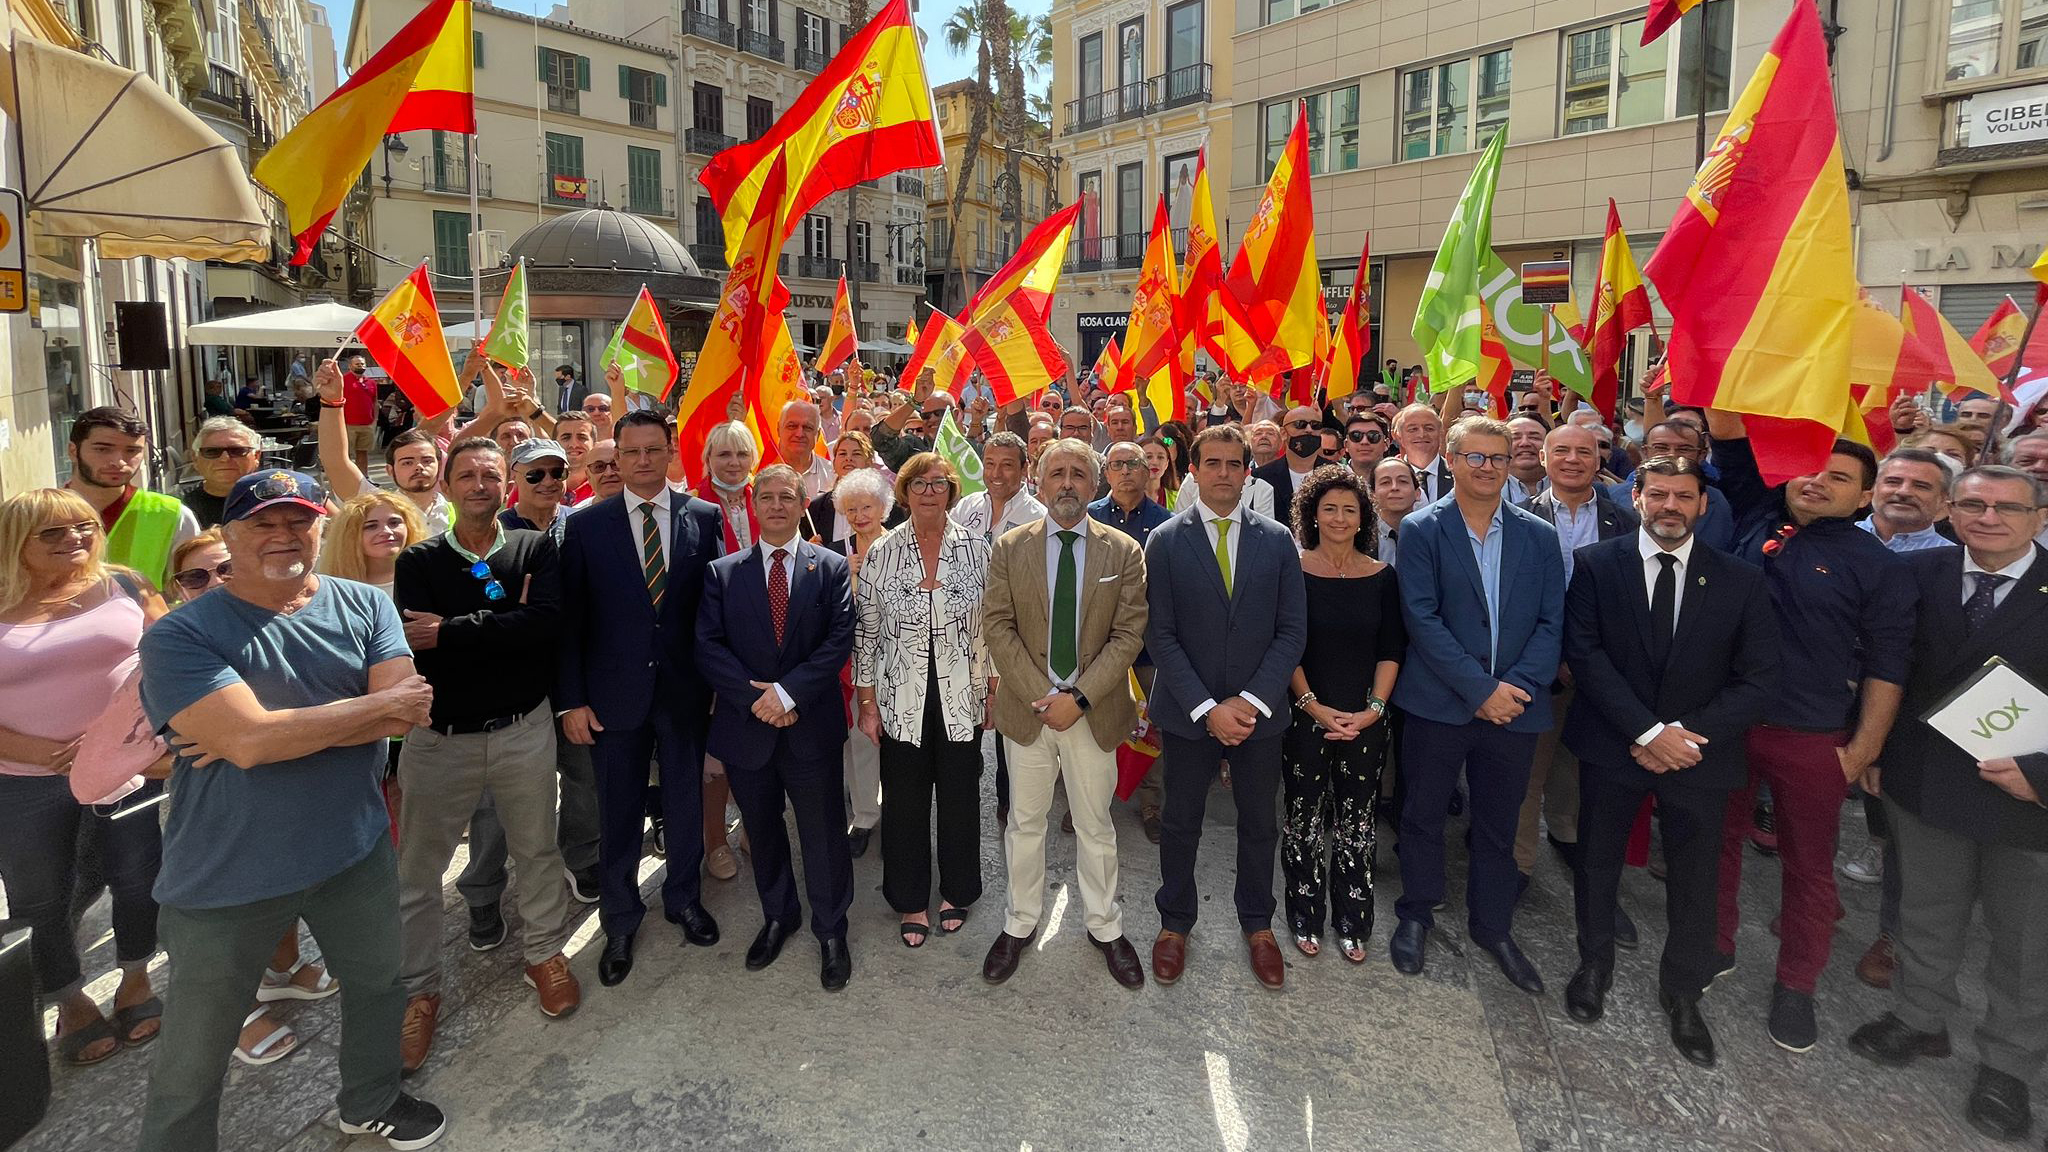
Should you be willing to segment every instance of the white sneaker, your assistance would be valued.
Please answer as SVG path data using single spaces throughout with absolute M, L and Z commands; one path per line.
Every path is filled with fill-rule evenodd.
M 1844 878 L 1860 884 L 1880 884 L 1883 877 L 1883 848 L 1881 842 L 1871 841 L 1839 867 Z
M 339 1128 L 346 1134 L 381 1136 L 395 1152 L 410 1152 L 428 1147 L 439 1139 L 446 1129 L 446 1117 L 436 1106 L 402 1092 L 383 1115 L 375 1119 L 359 1123 L 339 1120 Z

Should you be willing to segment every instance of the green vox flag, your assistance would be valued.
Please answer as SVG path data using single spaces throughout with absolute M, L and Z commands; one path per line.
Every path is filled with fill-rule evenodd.
M 1481 155 L 1455 207 L 1419 299 L 1410 331 L 1423 353 L 1430 388 L 1437 393 L 1472 381 L 1478 374 L 1481 351 L 1481 270 L 1491 254 L 1491 210 L 1506 133 L 1504 123 Z
M 484 353 L 489 359 L 506 366 L 523 368 L 529 365 L 528 328 L 529 311 L 527 285 L 522 258 L 516 265 L 507 281 L 496 317 L 484 346 Z
M 1480 275 L 1480 294 L 1489 309 L 1502 344 L 1512 360 L 1529 368 L 1543 368 L 1543 308 L 1522 301 L 1522 286 L 1517 272 L 1510 268 L 1489 248 Z M 1576 394 L 1590 401 L 1593 387 L 1590 365 L 1585 349 L 1573 337 L 1565 324 L 1554 318 L 1550 322 L 1548 369 L 1552 378 Z
M 986 490 L 981 460 L 955 422 L 950 406 L 942 418 L 933 442 L 935 451 L 949 462 L 959 482 L 962 497 Z

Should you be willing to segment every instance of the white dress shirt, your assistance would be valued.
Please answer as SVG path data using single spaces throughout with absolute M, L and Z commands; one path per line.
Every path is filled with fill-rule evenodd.
M 670 566 L 671 548 L 671 511 L 672 489 L 665 484 L 651 501 L 629 490 L 624 492 L 629 519 L 629 527 L 638 552 L 643 537 L 645 517 L 641 509 L 650 506 L 656 509 L 656 519 L 664 568 Z
M 1423 464 L 1410 464 L 1416 474 L 1416 483 L 1421 492 L 1417 506 L 1423 507 L 1436 501 L 1447 493 L 1448 488 L 1440 488 L 1438 470 L 1438 465 L 1442 458 L 1439 454 Z
M 987 490 L 962 497 L 949 513 L 949 518 L 991 545 L 1010 530 L 1048 517 L 1043 503 L 1021 488 L 1004 506 L 999 523 L 992 516 L 993 499 Z
M 1058 533 L 1069 530 L 1078 534 L 1071 548 L 1076 575 L 1075 636 L 1075 650 L 1078 656 L 1081 611 L 1087 590 L 1080 582 L 1085 570 L 1085 558 L 1088 539 L 1089 518 L 1085 515 L 1072 529 L 1064 528 L 1048 514 L 1045 518 L 1047 599 L 1048 609 L 1048 655 L 1051 651 L 1052 603 L 1056 589 L 1062 545 Z M 1047 671 L 1055 688 L 1072 686 L 1074 680 L 1060 677 L 1051 667 L 1049 654 Z M 1078 663 L 1073 675 L 1078 677 Z
M 784 565 L 789 588 L 793 591 L 795 552 L 799 542 L 793 535 L 789 540 L 780 545 L 772 544 L 764 539 L 757 544 L 764 572 L 764 587 L 772 586 L 773 568 L 777 562 L 772 556 L 778 547 L 786 551 L 780 563 Z M 792 710 L 795 706 L 793 700 L 777 681 L 771 685 L 783 707 Z
M 1657 558 L 1667 552 L 1646 529 L 1638 529 L 1639 553 L 1642 559 L 1647 598 L 1653 605 L 1656 581 L 1663 568 Z M 1675 630 L 1687 585 L 1686 577 L 1696 537 L 1689 535 L 1682 544 L 1668 553 L 1678 559 L 1673 568 L 1675 580 L 1673 611 L 1673 625 Z M 1671 722 L 1659 722 L 1636 739 L 1636 745 L 1646 745 L 1656 739 Z
M 1966 603 L 1975 590 L 1977 581 L 1969 578 L 1972 573 L 1990 573 L 2007 577 L 1996 589 L 1993 596 L 1994 607 L 2000 606 L 2034 562 L 2035 554 L 2030 550 L 2019 559 L 2003 568 L 1995 570 L 1987 569 L 1978 564 L 1973 555 L 1965 547 L 1962 568 L 1965 578 L 1963 582 L 1963 601 Z
M 1235 588 L 1238 581 L 1246 577 L 1239 562 L 1241 540 L 1246 521 L 1246 509 L 1243 500 L 1225 515 L 1219 515 L 1207 506 L 1197 495 L 1195 502 L 1205 530 L 1209 552 L 1216 552 L 1219 536 L 1216 519 L 1230 521 L 1231 528 L 1224 542 L 1224 549 L 1230 560 L 1231 588 Z M 1191 719 L 1198 722 L 1219 703 L 1210 697 L 1191 710 Z M 1255 707 L 1263 716 L 1272 717 L 1271 708 L 1250 692 L 1240 692 L 1240 696 Z
M 829 459 L 813 454 L 809 466 L 799 472 L 804 488 L 804 498 L 807 503 L 832 490 L 836 482 L 836 473 Z

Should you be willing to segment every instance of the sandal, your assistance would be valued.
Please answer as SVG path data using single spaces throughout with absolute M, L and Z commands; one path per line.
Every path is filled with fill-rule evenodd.
M 942 908 L 939 913 L 939 922 L 940 930 L 946 934 L 952 934 L 959 931 L 968 918 L 968 909 L 957 907 Z
M 1354 964 L 1363 964 L 1366 958 L 1366 954 L 1363 938 L 1344 936 L 1339 938 L 1338 945 L 1346 960 Z
M 930 933 L 930 925 L 908 921 L 902 921 L 899 926 L 899 932 L 906 947 L 913 948 L 923 947 Z
M 338 982 L 321 966 L 302 959 L 288 970 L 282 971 L 266 968 L 256 994 L 256 999 L 260 1003 L 294 1000 L 299 1001 L 316 1001 L 330 997 L 339 991 Z M 298 976 L 309 969 L 317 974 L 310 985 L 299 982 Z
M 1319 935 L 1312 933 L 1296 932 L 1293 936 L 1293 941 L 1298 950 L 1307 957 L 1315 957 L 1319 955 L 1320 949 Z
M 99 1016 L 91 1023 L 74 1032 L 59 1031 L 57 1038 L 59 1054 L 70 1064 L 80 1067 L 94 1065 L 107 1059 L 119 1052 L 122 1046 L 114 1028 L 104 1016 Z M 86 1049 L 103 1040 L 112 1040 L 116 1043 L 102 1055 L 85 1059 L 82 1055 Z
M 164 1006 L 159 997 L 153 996 L 142 1003 L 129 1007 L 116 1007 L 112 1018 L 124 1047 L 140 1048 L 154 1041 L 161 1034 L 161 1024 L 140 1039 L 135 1038 L 136 1028 L 152 1020 L 160 1020 L 163 1014 Z
M 299 1045 L 299 1037 L 289 1025 L 273 1020 L 275 1028 L 252 1045 L 244 1046 L 238 1043 L 232 1053 L 236 1059 L 249 1066 L 263 1066 L 279 1061 L 293 1052 Z M 244 1029 L 261 1019 L 267 1019 L 267 1009 L 259 1006 L 247 1016 L 243 1024 Z

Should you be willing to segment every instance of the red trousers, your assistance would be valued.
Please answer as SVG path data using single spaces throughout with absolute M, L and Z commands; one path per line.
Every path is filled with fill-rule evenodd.
M 1834 862 L 1846 782 L 1836 750 L 1845 740 L 1844 732 L 1812 732 L 1759 725 L 1745 734 L 1750 777 L 1746 785 L 1730 795 L 1723 830 L 1718 897 L 1719 951 L 1733 955 L 1738 924 L 1741 870 L 1758 781 L 1769 782 L 1783 878 L 1776 981 L 1795 991 L 1811 995 L 1829 956 L 1838 906 Z

